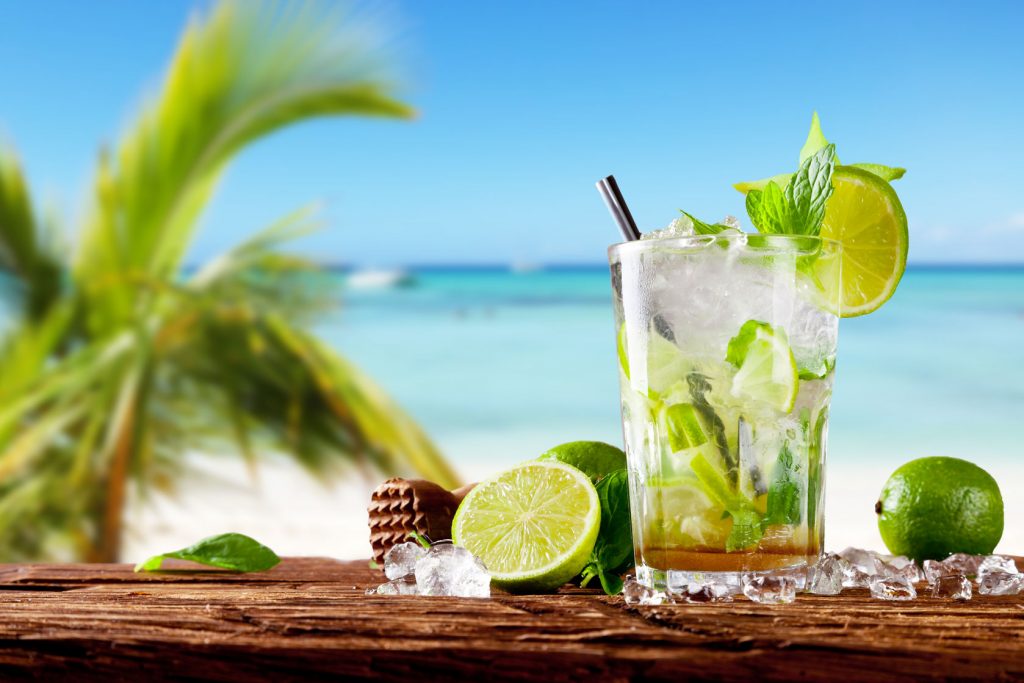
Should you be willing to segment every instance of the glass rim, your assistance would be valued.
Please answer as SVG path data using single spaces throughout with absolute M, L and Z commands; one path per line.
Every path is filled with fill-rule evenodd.
M 636 240 L 615 243 L 608 247 L 609 257 L 636 252 L 648 251 L 658 248 L 674 248 L 685 249 L 702 248 L 717 243 L 741 242 L 748 244 L 751 237 L 755 238 L 771 251 L 771 246 L 778 245 L 778 251 L 795 252 L 812 251 L 816 249 L 813 245 L 827 246 L 831 250 L 838 252 L 843 248 L 841 242 L 825 237 L 805 235 L 748 233 L 739 233 L 684 236 L 660 239 Z M 809 246 L 802 248 L 793 247 L 798 243 L 803 243 Z

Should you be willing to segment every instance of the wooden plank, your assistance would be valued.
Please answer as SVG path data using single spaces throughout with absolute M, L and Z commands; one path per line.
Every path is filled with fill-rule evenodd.
M 627 607 L 621 599 L 569 588 L 553 596 L 497 595 L 489 600 L 364 595 L 383 578 L 365 562 L 344 563 L 326 559 L 293 558 L 264 574 L 242 575 L 217 572 L 136 574 L 126 565 L 0 565 L 0 676 L 69 676 L 84 681 L 114 677 L 224 680 L 285 680 L 345 676 L 353 679 L 420 680 L 457 677 L 473 680 L 574 680 L 596 676 L 606 679 L 837 680 L 897 681 L 909 678 L 1024 679 L 1024 596 L 980 597 L 966 604 L 923 598 L 905 604 L 874 601 L 863 591 L 847 591 L 839 597 L 800 596 L 795 604 L 769 607 L 740 599 L 730 604 Z

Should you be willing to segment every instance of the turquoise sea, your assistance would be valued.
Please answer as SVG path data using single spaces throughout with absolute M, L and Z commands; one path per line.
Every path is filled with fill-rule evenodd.
M 346 289 L 339 312 L 322 322 L 319 332 L 369 372 L 419 420 L 459 468 L 474 475 L 532 457 L 548 446 L 573 439 L 599 439 L 621 444 L 615 350 L 607 268 L 597 266 L 552 268 L 519 274 L 504 268 L 415 268 L 412 287 L 380 290 Z M 910 267 L 893 298 L 881 310 L 863 318 L 842 320 L 830 434 L 830 460 L 833 464 L 879 468 L 881 481 L 895 466 L 911 458 L 928 455 L 953 455 L 990 465 L 1016 463 L 1024 453 L 1020 434 L 1024 421 L 1024 363 L 1020 360 L 1024 333 L 1024 267 L 981 268 L 976 267 Z

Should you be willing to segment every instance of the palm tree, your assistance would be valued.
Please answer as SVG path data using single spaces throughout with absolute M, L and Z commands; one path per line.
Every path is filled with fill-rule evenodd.
M 442 484 L 457 485 L 456 476 L 423 432 L 374 382 L 308 331 L 308 323 L 328 302 L 316 265 L 282 250 L 282 243 L 316 226 L 310 210 L 294 213 L 196 270 L 183 270 L 183 258 L 226 164 L 244 147 L 286 126 L 315 117 L 344 115 L 407 118 L 413 113 L 378 75 L 372 52 L 334 16 L 307 5 L 270 6 L 225 1 L 187 26 L 159 93 L 114 148 L 101 152 L 89 209 L 78 228 L 74 248 L 67 247 L 56 227 L 33 208 L 19 163 L 11 150 L 0 150 L 0 279 L 9 295 L 8 329 L 0 346 L 0 554 L 5 561 L 50 558 L 113 561 L 118 557 L 126 489 L 174 491 L 187 451 L 231 448 L 253 463 L 264 452 L 285 452 L 315 475 L 330 476 L 352 465 L 384 472 L 415 471 Z

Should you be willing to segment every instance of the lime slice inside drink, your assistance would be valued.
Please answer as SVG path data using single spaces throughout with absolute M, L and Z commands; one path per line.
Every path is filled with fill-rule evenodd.
M 721 548 L 728 538 L 732 522 L 723 514 L 724 508 L 711 499 L 694 476 L 690 475 L 662 482 L 653 482 L 649 499 L 652 508 L 647 536 L 650 545 L 689 548 Z
M 588 476 L 576 468 L 557 461 L 546 460 L 524 463 L 478 485 L 468 494 L 456 513 L 452 526 L 454 542 L 480 557 L 486 565 L 496 585 L 512 592 L 546 591 L 556 589 L 582 571 L 594 546 L 600 526 L 600 502 L 596 491 Z
M 828 202 L 821 230 L 821 237 L 838 241 L 842 244 L 840 296 L 842 317 L 855 317 L 875 311 L 892 296 L 905 270 L 909 239 L 906 215 L 898 197 L 888 182 L 870 172 L 847 166 L 836 166 L 833 176 L 834 191 Z M 819 280 L 827 285 L 836 281 L 823 272 Z
M 796 362 L 783 330 L 760 321 L 750 320 L 745 323 L 738 334 L 729 342 L 727 360 L 738 368 L 732 383 L 732 392 L 735 397 L 753 399 L 768 405 L 783 413 L 789 413 L 795 404 L 798 388 L 798 375 Z

